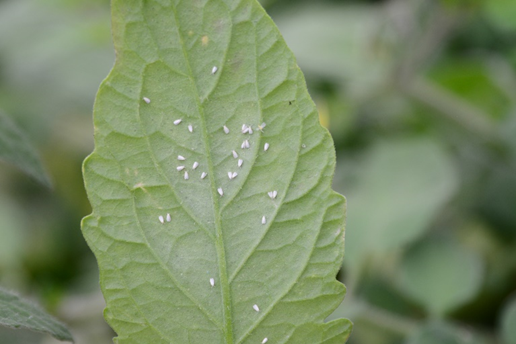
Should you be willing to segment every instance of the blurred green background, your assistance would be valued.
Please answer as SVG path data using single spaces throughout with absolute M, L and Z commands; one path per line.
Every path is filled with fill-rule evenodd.
M 427 0 L 341 1 L 261 0 L 297 57 L 320 113 L 321 120 L 335 138 L 338 164 L 333 187 L 348 197 L 348 217 L 345 260 L 339 277 L 348 287 L 348 297 L 330 318 L 346 315 L 356 324 L 349 344 L 516 344 L 516 153 L 516 0 Z M 71 326 L 78 344 L 109 344 L 114 335 L 102 319 L 103 300 L 99 290 L 96 264 L 80 233 L 80 219 L 91 212 L 82 183 L 81 162 L 93 149 L 92 107 L 97 87 L 113 65 L 114 55 L 111 43 L 108 0 L 0 0 L 0 111 L 9 115 L 25 132 L 39 152 L 53 184 L 50 190 L 8 164 L 0 164 L 0 285 L 31 297 Z M 57 343 L 50 337 L 28 332 L 0 329 L 0 344 Z

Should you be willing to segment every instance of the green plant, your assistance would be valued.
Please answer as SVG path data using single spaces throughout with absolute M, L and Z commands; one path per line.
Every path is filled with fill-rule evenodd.
M 507 0 L 480 1 L 326 0 L 261 0 L 297 58 L 321 117 L 321 124 L 329 129 L 335 141 L 337 160 L 334 189 L 346 195 L 349 210 L 346 222 L 346 257 L 337 278 L 348 286 L 345 301 L 326 321 L 341 317 L 353 319 L 354 328 L 348 344 L 452 343 L 457 344 L 512 344 L 515 340 L 514 295 L 516 270 L 516 134 L 516 56 L 515 27 L 512 17 L 516 2 Z M 78 227 L 81 218 L 92 212 L 84 190 L 80 164 L 93 147 L 91 104 L 99 82 L 113 66 L 109 0 L 4 0 L 0 2 L 0 106 L 26 134 L 41 155 L 54 188 L 46 188 L 6 165 L 0 166 L 0 286 L 38 299 L 47 310 L 69 323 L 77 343 L 110 343 L 115 335 L 102 318 L 103 303 L 95 260 Z M 55 340 L 44 334 L 0 328 L 0 344 L 54 344 Z
M 49 315 L 38 307 L 26 300 L 24 300 L 15 294 L 4 289 L 0 288 L 0 325 L 16 329 L 24 328 L 33 331 L 47 333 L 60 340 L 73 342 L 73 338 L 71 334 L 64 324 Z
M 171 1 L 113 0 L 112 5 L 113 33 L 117 59 L 113 69 L 100 88 L 95 105 L 95 151 L 84 162 L 84 178 L 94 213 L 83 220 L 83 233 L 99 263 L 102 289 L 107 303 L 105 318 L 117 333 L 117 343 L 344 343 L 351 332 L 351 323 L 344 319 L 322 322 L 343 300 L 345 287 L 335 279 L 344 251 L 344 198 L 330 189 L 336 158 L 331 138 L 319 123 L 316 109 L 307 92 L 304 79 L 293 57 L 273 23 L 256 0 L 230 1 Z
M 23 328 L 39 332 L 48 333 L 60 340 L 73 341 L 73 338 L 66 326 L 30 302 L 21 298 L 12 292 L 0 288 L 0 325 L 16 329 Z M 13 164 L 38 181 L 46 186 L 50 186 L 50 180 L 44 169 L 37 153 L 24 133 L 8 116 L 0 111 L 0 160 Z

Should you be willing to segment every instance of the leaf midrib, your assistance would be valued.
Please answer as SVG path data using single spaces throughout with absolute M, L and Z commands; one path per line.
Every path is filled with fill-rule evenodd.
M 214 176 L 213 164 L 211 160 L 210 149 L 207 128 L 204 118 L 204 113 L 197 87 L 193 78 L 193 74 L 180 30 L 178 32 L 183 53 L 190 75 L 187 76 L 191 82 L 196 95 L 196 101 L 200 117 L 203 137 L 205 145 L 205 152 L 208 168 L 208 174 L 210 178 L 216 230 L 216 237 L 193 215 L 187 207 L 181 206 L 187 213 L 208 235 L 216 244 L 220 273 L 220 284 L 222 289 L 224 322 L 223 330 L 225 334 L 227 344 L 233 344 L 232 316 L 231 309 L 229 287 L 226 264 L 224 244 L 222 238 L 222 230 L 220 218 L 218 193 L 216 187 Z M 179 290 L 203 312 L 214 325 L 220 328 L 219 324 L 203 306 L 191 295 L 183 288 L 153 249 L 146 237 L 142 225 L 137 215 L 138 227 L 151 253 L 159 264 Z M 157 160 L 139 114 L 138 119 L 143 132 L 148 149 L 151 154 L 151 158 L 159 174 L 166 180 L 169 187 L 174 194 L 179 199 L 166 175 Z M 176 23 L 179 23 L 176 9 L 171 5 L 175 17 Z M 152 30 L 149 26 L 148 28 L 154 40 L 155 38 L 152 34 Z M 133 211 L 137 214 L 134 203 L 133 198 Z M 140 94 L 139 99 L 141 98 L 142 94 Z
M 232 308 L 231 301 L 226 257 L 220 214 L 220 206 L 217 188 L 215 181 L 214 170 L 210 152 L 211 152 L 208 132 L 205 117 L 204 109 L 200 100 L 200 95 L 195 81 L 182 34 L 178 26 L 178 34 L 182 51 L 190 77 L 189 77 L 196 95 L 195 99 L 199 113 L 201 124 L 206 157 L 208 168 L 208 176 L 210 180 L 212 196 L 213 211 L 215 219 L 214 223 L 216 232 L 215 243 L 216 247 L 219 270 L 220 285 L 222 290 L 222 301 L 223 307 L 222 311 L 224 319 L 224 328 L 226 344 L 234 344 L 233 333 Z M 179 26 L 180 22 L 178 16 L 176 7 L 172 5 L 171 7 L 174 14 L 176 24 Z M 223 55 L 223 60 L 225 62 L 230 43 L 229 41 Z M 220 70 L 216 76 L 218 81 L 222 71 Z M 232 27 L 232 20 L 229 22 Z
M 202 135 L 206 158 L 213 202 L 213 208 L 215 231 L 215 237 L 203 226 L 199 222 L 187 209 L 185 209 L 194 220 L 209 233 L 216 245 L 220 277 L 220 283 L 222 291 L 224 323 L 224 331 L 227 344 L 234 344 L 232 321 L 231 300 L 229 284 L 230 280 L 227 271 L 227 265 L 221 220 L 221 212 L 220 198 L 217 191 L 217 186 L 215 180 L 214 168 L 210 152 L 211 150 L 210 145 L 209 134 L 205 118 L 203 103 L 214 90 L 221 74 L 221 66 L 219 66 L 219 71 L 215 85 L 207 94 L 202 102 L 193 73 L 181 30 L 177 30 L 183 55 L 189 73 L 187 76 L 191 83 L 196 97 L 196 103 L 200 119 L 202 131 Z M 152 252 L 175 284 L 179 285 L 170 272 L 162 263 L 156 255 Z M 253 329 L 260 324 L 264 317 L 271 310 L 264 310 L 264 313 L 260 320 L 255 323 L 251 329 Z M 179 25 L 176 7 L 171 6 L 177 24 Z M 231 36 L 224 53 L 224 61 L 230 46 Z M 261 97 L 255 84 L 257 98 L 261 106 Z M 249 331 L 238 341 L 241 342 L 253 331 Z M 292 284 L 283 295 L 277 300 L 281 300 L 293 286 Z M 154 161 L 157 168 L 163 172 L 158 162 Z M 146 134 L 147 143 L 149 144 L 149 149 L 152 153 L 152 150 Z M 303 122 L 302 120 L 300 135 L 302 136 Z M 298 161 L 300 149 L 298 149 L 298 155 L 296 159 L 296 165 Z M 306 270 L 306 266 L 300 272 L 300 276 Z M 255 68 L 256 76 L 258 73 L 256 63 L 255 60 Z M 229 204 L 236 195 L 222 208 L 223 209 Z M 173 191 L 170 181 L 166 178 L 170 187 Z M 276 216 L 280 207 L 277 207 L 275 214 Z M 213 319 L 208 313 L 206 315 L 213 321 Z M 314 246 L 317 241 L 318 236 L 314 240 Z M 208 311 L 201 307 L 205 314 Z M 311 255 L 307 255 L 307 263 Z M 291 179 L 293 178 L 296 169 L 295 168 Z M 153 30 L 149 28 L 151 34 Z M 260 119 L 262 113 L 260 109 Z M 184 294 L 189 297 L 190 295 Z

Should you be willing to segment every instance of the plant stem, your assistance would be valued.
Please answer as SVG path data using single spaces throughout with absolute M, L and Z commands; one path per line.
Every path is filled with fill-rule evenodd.
M 489 115 L 462 99 L 456 96 L 442 88 L 422 78 L 417 78 L 402 87 L 404 92 L 413 98 L 435 109 L 441 114 L 451 120 L 460 125 L 465 129 L 489 141 L 497 141 L 495 126 L 488 120 Z

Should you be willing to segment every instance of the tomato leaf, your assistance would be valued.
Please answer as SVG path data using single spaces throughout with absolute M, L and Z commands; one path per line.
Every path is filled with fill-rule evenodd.
M 0 160 L 13 164 L 32 177 L 41 183 L 46 186 L 50 186 L 51 184 L 40 160 L 37 152 L 33 147 L 29 140 L 19 127 L 6 115 L 0 111 Z
M 47 333 L 59 340 L 73 342 L 73 338 L 71 334 L 64 324 L 52 317 L 35 305 L 11 292 L 0 288 L 0 325 L 16 329 L 25 328 L 33 331 Z
M 84 163 L 84 178 L 94 213 L 83 220 L 83 232 L 98 261 L 102 288 L 107 304 L 105 316 L 118 335 L 117 343 L 200 343 L 344 343 L 350 334 L 352 324 L 346 319 L 322 322 L 342 301 L 346 288 L 335 279 L 343 255 L 344 235 L 344 198 L 330 189 L 336 155 L 330 135 L 319 123 L 316 109 L 308 94 L 303 76 L 276 27 L 256 0 L 169 1 L 114 0 L 112 4 L 114 41 L 117 54 L 116 65 L 100 87 L 95 106 L 95 150 Z

